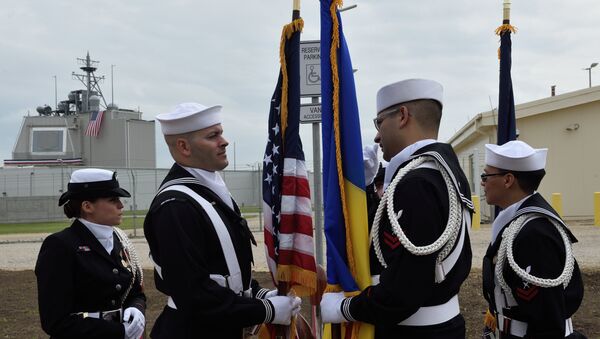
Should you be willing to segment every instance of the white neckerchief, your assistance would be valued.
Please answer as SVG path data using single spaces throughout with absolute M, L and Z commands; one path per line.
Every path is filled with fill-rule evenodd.
M 391 182 L 399 166 L 405 162 L 412 155 L 419 149 L 426 146 L 438 141 L 434 139 L 423 139 L 425 140 L 420 140 L 408 146 L 392 158 L 386 168 L 384 180 L 384 191 Z
M 502 210 L 496 217 L 493 222 L 492 227 L 492 233 L 491 244 L 494 243 L 498 235 L 502 229 L 509 221 L 513 219 L 517 211 L 523 202 L 532 195 L 529 195 L 517 202 L 512 204 L 505 209 Z
M 110 254 L 113 248 L 114 243 L 113 242 L 113 227 L 111 226 L 103 225 L 91 222 L 81 218 L 78 218 L 79 221 L 87 227 L 96 238 L 109 254 Z
M 219 173 L 215 171 L 215 172 L 208 171 L 201 169 L 182 166 L 185 169 L 197 179 L 199 180 L 202 185 L 208 188 L 220 197 L 232 210 L 234 209 L 232 200 L 231 195 L 227 187 Z

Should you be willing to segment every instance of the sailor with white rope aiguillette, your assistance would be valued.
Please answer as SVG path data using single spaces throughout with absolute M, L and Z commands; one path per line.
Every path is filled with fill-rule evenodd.
M 321 304 L 324 322 L 360 321 L 375 324 L 375 338 L 445 338 L 465 338 L 465 323 L 461 314 L 457 295 L 461 285 L 469 274 L 472 256 L 468 231 L 471 222 L 472 206 L 468 182 L 450 145 L 436 142 L 442 111 L 442 86 L 434 81 L 422 79 L 410 79 L 384 86 L 377 94 L 377 117 L 373 120 L 378 131 L 375 141 L 381 145 L 384 160 L 388 161 L 384 182 L 385 191 L 375 215 L 371 233 L 373 250 L 382 268 L 378 283 L 375 278 L 372 285 L 352 298 L 335 298 L 333 293 L 326 293 Z
M 583 296 L 583 285 L 580 272 L 572 251 L 572 244 L 577 241 L 557 212 L 536 191 L 545 173 L 547 149 L 535 149 L 522 141 L 511 141 L 501 146 L 490 144 L 486 145 L 485 169 L 480 178 L 487 203 L 503 208 L 493 221 L 491 241 L 483 261 L 483 293 L 490 307 L 485 321 L 484 338 L 586 338 L 581 333 L 574 331 L 571 317 L 580 306 Z

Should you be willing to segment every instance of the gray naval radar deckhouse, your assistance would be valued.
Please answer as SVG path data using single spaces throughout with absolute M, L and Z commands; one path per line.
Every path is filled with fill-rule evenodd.
M 99 62 L 91 59 L 88 52 L 85 58 L 78 58 L 83 74 L 72 73 L 73 79 L 79 80 L 85 88 L 71 91 L 65 100 L 58 102 L 54 108 L 46 105 L 37 107 L 38 116 L 24 116 L 12 154 L 12 159 L 3 160 L 6 167 L 26 166 L 88 166 L 118 168 L 124 167 L 147 168 L 155 168 L 155 122 L 143 120 L 140 110 L 123 109 L 112 103 L 107 104 L 99 84 L 104 80 L 104 76 L 97 76 L 96 72 Z

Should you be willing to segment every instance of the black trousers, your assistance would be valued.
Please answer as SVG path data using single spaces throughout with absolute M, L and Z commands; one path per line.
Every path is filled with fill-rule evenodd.
M 201 338 L 238 339 L 242 339 L 243 335 L 243 328 L 229 327 L 228 328 L 211 326 L 209 323 L 203 322 L 195 316 L 187 316 L 180 311 L 173 309 L 166 305 L 157 319 L 151 331 L 150 338 L 155 339 L 196 339 Z
M 573 333 L 566 337 L 564 338 L 569 339 L 587 339 L 587 336 L 577 331 L 574 331 Z M 513 336 L 514 335 L 509 335 L 503 334 L 501 331 L 500 336 L 500 338 L 498 339 L 522 339 L 524 338 Z M 525 339 L 530 338 L 526 336 Z
M 465 339 L 466 333 L 464 318 L 460 314 L 455 317 L 443 323 L 429 326 L 401 326 L 397 325 L 385 326 L 375 326 L 375 339 L 386 339 L 407 338 L 422 339 Z

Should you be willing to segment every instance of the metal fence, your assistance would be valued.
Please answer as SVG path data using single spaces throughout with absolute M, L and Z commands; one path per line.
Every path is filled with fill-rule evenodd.
M 62 209 L 52 210 L 51 203 L 57 204 L 58 198 L 66 189 L 72 172 L 83 167 L 38 167 L 0 168 L 0 223 L 56 220 L 52 216 L 57 213 L 62 217 Z M 131 193 L 133 197 L 122 199 L 126 210 L 135 211 L 144 211 L 148 209 L 157 190 L 169 169 L 108 168 L 107 168 L 117 172 L 120 185 Z M 262 203 L 262 176 L 259 170 L 249 171 L 223 171 L 221 174 L 232 195 L 240 207 L 259 207 Z M 309 180 L 312 188 L 313 175 L 309 172 Z

